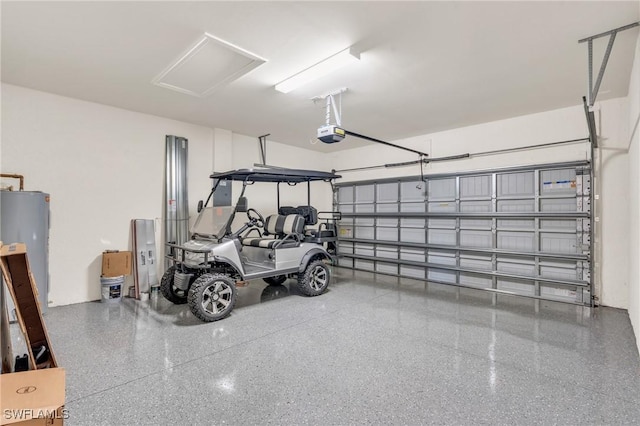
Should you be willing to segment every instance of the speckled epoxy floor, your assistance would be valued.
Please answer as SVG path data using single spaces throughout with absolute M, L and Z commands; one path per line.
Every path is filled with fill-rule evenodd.
M 259 280 L 240 290 L 238 304 L 230 317 L 215 323 L 202 323 L 193 317 L 185 305 L 175 306 L 161 298 L 142 303 L 127 299 L 117 306 L 87 303 L 50 309 L 45 318 L 59 363 L 67 370 L 67 425 L 110 424 L 361 424 L 619 424 L 640 422 L 640 362 L 627 312 L 608 308 L 590 310 L 570 305 L 543 302 L 536 314 L 533 300 L 500 296 L 494 307 L 491 294 L 335 268 L 331 289 L 321 297 L 309 298 L 297 294 L 294 285 L 269 288 Z

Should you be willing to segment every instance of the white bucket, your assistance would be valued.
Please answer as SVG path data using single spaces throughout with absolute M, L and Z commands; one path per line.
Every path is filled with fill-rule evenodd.
M 121 301 L 122 297 L 122 290 L 124 282 L 124 277 L 122 274 L 121 276 L 111 277 L 101 277 L 101 301 L 104 303 L 116 303 Z

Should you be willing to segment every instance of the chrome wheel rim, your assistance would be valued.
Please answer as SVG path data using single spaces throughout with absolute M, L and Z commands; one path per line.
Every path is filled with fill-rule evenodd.
M 317 265 L 312 269 L 310 276 L 310 286 L 313 290 L 317 291 L 321 290 L 326 286 L 328 278 L 327 271 L 323 266 Z
M 212 315 L 217 315 L 225 311 L 230 306 L 232 294 L 232 289 L 230 285 L 223 281 L 215 281 L 204 289 L 201 305 L 204 311 Z

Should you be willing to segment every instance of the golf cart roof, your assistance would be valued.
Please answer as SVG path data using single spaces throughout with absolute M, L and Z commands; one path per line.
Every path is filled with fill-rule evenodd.
M 330 172 L 297 169 L 277 168 L 273 168 L 262 168 L 240 169 L 224 172 L 211 174 L 210 178 L 222 180 L 257 182 L 282 182 L 293 183 L 315 181 L 329 181 L 342 177 Z

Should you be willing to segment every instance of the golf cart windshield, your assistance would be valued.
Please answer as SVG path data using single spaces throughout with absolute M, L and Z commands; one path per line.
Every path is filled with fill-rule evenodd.
M 231 220 L 232 220 L 235 208 L 231 206 L 220 206 L 218 207 L 207 207 L 202 210 L 191 229 L 190 233 L 208 237 L 213 237 L 220 239 L 224 237 Z

